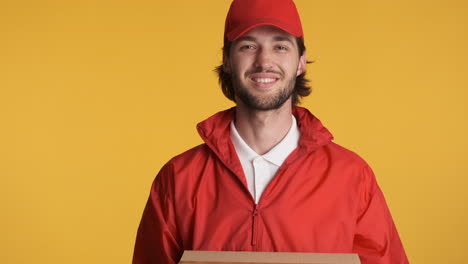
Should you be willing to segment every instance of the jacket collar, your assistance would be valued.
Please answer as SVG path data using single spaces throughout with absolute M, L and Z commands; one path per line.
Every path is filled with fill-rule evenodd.
M 301 137 L 299 141 L 299 145 L 306 153 L 314 151 L 323 146 L 329 143 L 333 140 L 333 136 L 328 129 L 324 127 L 319 119 L 317 118 L 305 108 L 297 106 L 293 108 L 293 114 L 296 118 L 298 122 L 298 126 L 301 134 Z
M 230 139 L 230 123 L 235 116 L 236 107 L 234 107 L 215 114 L 197 125 L 197 129 L 201 137 L 211 150 L 235 173 L 239 175 L 243 174 L 241 166 L 236 166 L 239 162 L 235 149 Z M 296 118 L 301 137 L 299 141 L 299 150 L 303 153 L 309 153 L 329 143 L 333 138 L 332 134 L 323 126 L 319 119 L 318 119 L 306 109 L 302 107 L 295 106 L 293 109 L 293 114 Z

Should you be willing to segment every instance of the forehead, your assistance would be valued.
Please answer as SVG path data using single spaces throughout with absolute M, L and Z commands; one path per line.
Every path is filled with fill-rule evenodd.
M 273 26 L 267 25 L 263 25 L 254 28 L 250 30 L 236 40 L 236 41 L 249 40 L 263 39 L 280 40 L 285 40 L 293 42 L 295 38 L 294 36 L 288 33 L 283 30 Z

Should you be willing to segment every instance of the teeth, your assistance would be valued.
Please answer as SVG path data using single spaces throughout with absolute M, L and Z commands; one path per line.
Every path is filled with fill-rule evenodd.
M 268 83 L 273 82 L 276 80 L 273 78 L 258 78 L 253 80 L 257 81 L 255 82 L 264 83 Z

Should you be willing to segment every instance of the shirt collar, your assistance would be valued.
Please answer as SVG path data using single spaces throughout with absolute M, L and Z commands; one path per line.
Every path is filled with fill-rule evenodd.
M 250 161 L 254 159 L 259 156 L 255 151 L 251 149 L 248 145 L 242 138 L 235 127 L 234 120 L 232 120 L 230 126 L 231 132 L 230 137 L 233 144 L 240 159 L 241 158 L 246 158 Z
M 292 123 L 291 127 L 285 137 L 275 146 L 268 152 L 264 155 L 260 155 L 250 148 L 246 142 L 242 139 L 237 130 L 234 124 L 232 120 L 230 126 L 231 130 L 231 135 L 230 137 L 238 155 L 241 157 L 247 158 L 250 161 L 260 156 L 266 160 L 280 167 L 289 155 L 298 145 L 300 134 L 295 117 L 292 115 Z

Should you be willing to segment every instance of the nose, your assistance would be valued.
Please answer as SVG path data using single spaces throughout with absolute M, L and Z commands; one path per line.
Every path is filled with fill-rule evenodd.
M 255 68 L 268 69 L 272 68 L 273 64 L 272 58 L 273 54 L 271 52 L 264 48 L 259 48 L 257 51 L 255 61 Z

